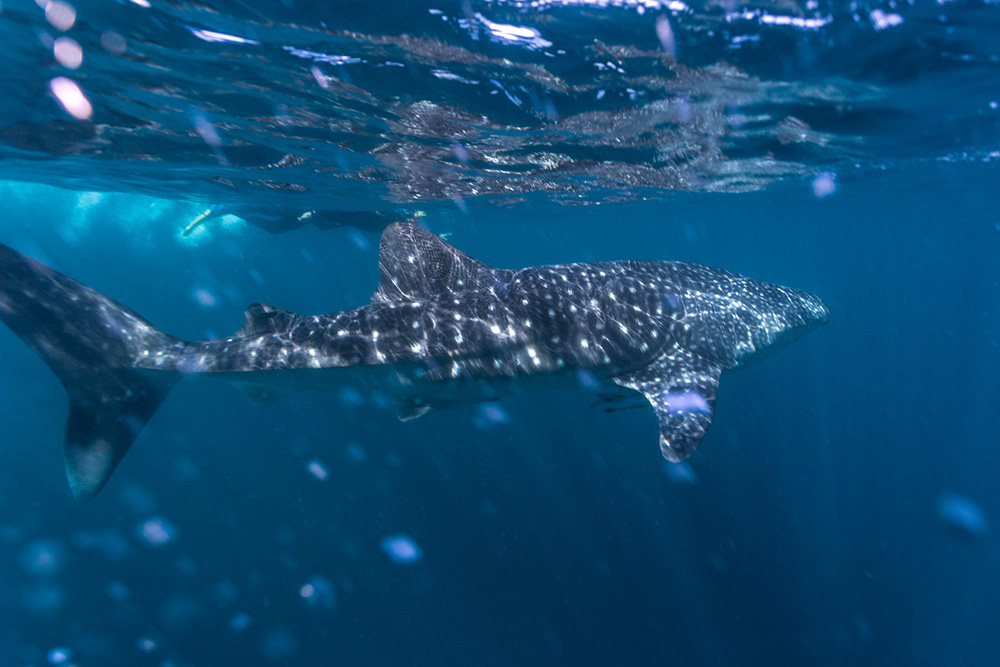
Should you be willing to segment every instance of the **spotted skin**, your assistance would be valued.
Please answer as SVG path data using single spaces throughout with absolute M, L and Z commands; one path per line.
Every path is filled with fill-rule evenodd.
M 514 391 L 579 386 L 581 373 L 601 384 L 637 391 L 648 399 L 659 419 L 661 451 L 671 461 L 681 461 L 694 451 L 712 420 L 720 372 L 742 365 L 827 321 L 829 312 L 816 296 L 707 267 L 676 262 L 613 262 L 548 266 L 509 270 L 487 267 L 417 225 L 396 222 L 383 232 L 379 263 L 380 281 L 369 305 L 328 315 L 302 316 L 257 303 L 247 309 L 245 325 L 233 337 L 192 342 L 176 340 L 115 301 L 5 247 L 0 247 L 0 317 L 50 365 L 65 385 L 72 401 L 65 446 L 68 476 L 76 498 L 83 501 L 97 493 L 175 381 L 186 375 L 215 375 L 241 386 L 252 398 L 262 399 L 295 389 L 326 389 L 351 384 L 380 391 L 395 400 L 401 418 L 410 419 L 434 409 L 495 398 Z

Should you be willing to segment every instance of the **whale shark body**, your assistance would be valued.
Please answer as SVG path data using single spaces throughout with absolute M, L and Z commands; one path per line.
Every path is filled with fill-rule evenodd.
M 511 270 L 492 268 L 466 255 L 422 227 L 398 221 L 381 235 L 378 287 L 369 305 L 328 315 L 302 316 L 261 304 L 249 306 L 244 326 L 232 337 L 191 342 L 176 339 L 112 299 L 0 244 L 0 318 L 48 364 L 64 385 L 70 400 L 64 447 L 67 477 L 75 499 L 82 502 L 96 495 L 175 383 L 185 376 L 204 375 L 226 379 L 259 401 L 300 389 L 329 390 L 350 386 L 383 393 L 394 401 L 401 419 L 412 419 L 432 410 L 495 399 L 511 392 L 580 387 L 582 375 L 604 387 L 637 391 L 646 398 L 658 417 L 661 452 L 670 461 L 682 461 L 696 449 L 712 420 L 720 373 L 741 366 L 828 321 L 829 313 L 822 301 L 811 294 L 754 280 L 723 270 L 679 262 L 609 262 L 547 266 Z

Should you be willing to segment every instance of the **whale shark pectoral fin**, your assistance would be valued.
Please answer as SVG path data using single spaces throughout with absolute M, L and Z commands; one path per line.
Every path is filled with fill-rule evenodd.
M 608 413 L 631 409 L 643 409 L 647 406 L 647 402 L 642 399 L 644 398 L 632 391 L 624 392 L 618 390 L 613 393 L 610 392 L 598 394 L 597 400 L 590 407 L 594 409 L 599 408 Z
M 648 366 L 629 374 L 613 377 L 615 383 L 642 393 L 653 408 L 659 422 L 661 452 L 666 459 L 672 462 L 680 462 L 692 454 L 699 445 L 711 423 L 713 417 L 721 369 L 695 356 L 675 350 Z

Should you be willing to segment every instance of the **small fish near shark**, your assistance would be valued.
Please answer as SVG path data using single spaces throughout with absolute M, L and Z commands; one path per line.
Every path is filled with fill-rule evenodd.
M 491 400 L 513 392 L 579 387 L 581 373 L 596 380 L 602 387 L 637 391 L 649 401 L 659 421 L 661 454 L 670 461 L 682 461 L 695 450 L 711 423 L 721 371 L 740 367 L 828 321 L 829 311 L 817 296 L 704 266 L 677 262 L 604 262 L 545 266 L 513 270 L 492 268 L 466 255 L 421 226 L 396 221 L 381 236 L 378 286 L 369 305 L 328 315 L 302 316 L 261 304 L 250 305 L 243 328 L 228 338 L 186 342 L 161 331 L 135 312 L 108 297 L 0 244 L 0 319 L 45 361 L 64 385 L 70 401 L 63 448 L 67 475 L 74 498 L 81 503 L 96 495 L 173 386 L 185 376 L 202 375 L 225 379 L 261 400 L 295 390 L 329 390 L 349 386 L 382 393 L 394 401 L 401 419 L 412 419 L 432 410 Z

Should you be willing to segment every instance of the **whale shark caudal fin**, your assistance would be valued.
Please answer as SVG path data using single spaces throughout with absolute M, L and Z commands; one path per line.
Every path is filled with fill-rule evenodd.
M 715 406 L 721 368 L 683 350 L 675 349 L 648 366 L 629 374 L 611 378 L 615 383 L 634 390 L 644 395 L 653 408 L 659 423 L 661 452 L 666 459 L 672 462 L 680 462 L 692 454 L 699 445 L 712 421 Z
M 139 315 L 98 292 L 0 244 L 0 319 L 43 359 L 63 384 L 69 399 L 69 414 L 65 429 L 64 456 L 67 476 L 74 497 L 79 503 L 88 500 L 100 491 L 142 428 L 152 416 L 180 376 L 167 372 L 149 373 L 134 367 L 134 359 L 144 351 L 152 352 L 183 343 L 159 330 Z

